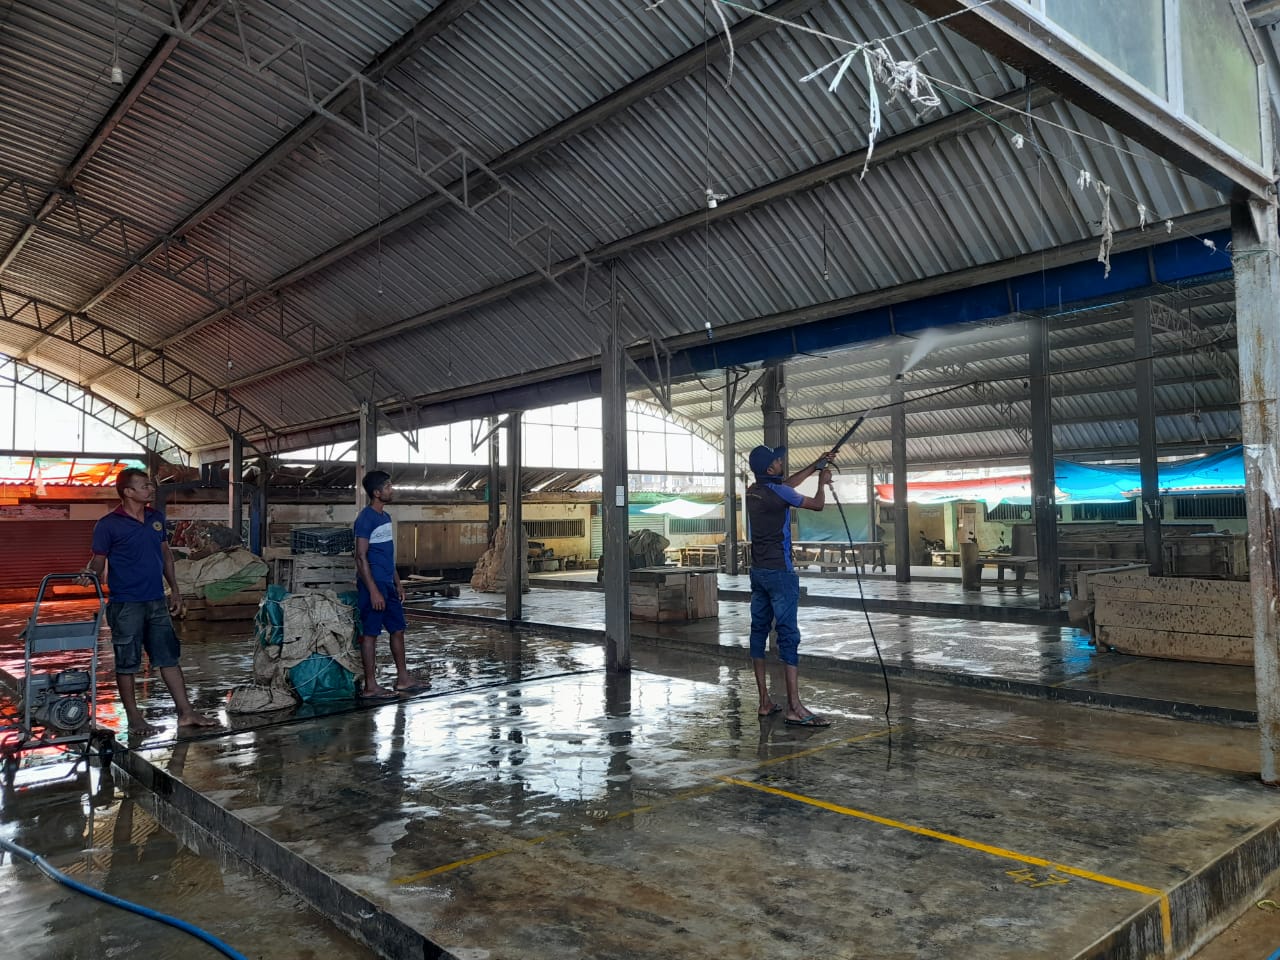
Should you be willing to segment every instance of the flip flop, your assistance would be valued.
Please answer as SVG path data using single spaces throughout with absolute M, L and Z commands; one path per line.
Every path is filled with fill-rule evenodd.
M 370 703 L 379 702 L 389 702 L 398 698 L 398 694 L 393 691 L 384 693 L 358 694 L 356 699 L 360 702 Z
M 424 692 L 431 689 L 431 685 L 429 681 L 416 681 L 404 687 L 393 687 L 397 694 L 408 695 Z
M 783 708 L 779 705 L 775 703 L 767 713 L 758 713 L 758 716 L 762 719 L 772 716 L 778 713 L 782 712 Z
M 794 720 L 789 718 L 785 719 L 785 724 L 795 726 L 818 728 L 826 728 L 832 725 L 831 721 L 815 714 L 811 714 L 803 718 Z

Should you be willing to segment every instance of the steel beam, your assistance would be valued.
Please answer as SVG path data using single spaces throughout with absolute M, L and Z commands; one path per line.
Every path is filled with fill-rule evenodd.
M 721 445 L 724 471 L 725 572 L 730 575 L 738 575 L 736 490 L 737 482 L 735 412 L 736 403 L 735 388 L 737 383 L 734 370 L 726 369 L 725 374 L 725 385 L 723 393 L 723 421 Z
M 1138 443 L 1140 455 L 1141 509 L 1146 560 L 1152 576 L 1164 576 L 1164 563 L 1161 526 L 1163 515 L 1163 503 L 1160 493 L 1158 475 L 1155 396 L 1152 354 L 1152 310 L 1149 302 L 1141 300 L 1134 303 L 1134 356 Z
M 1263 782 L 1280 783 L 1280 617 L 1280 435 L 1280 322 L 1275 306 L 1280 300 L 1280 247 L 1276 207 L 1270 203 L 1239 203 L 1233 209 L 1233 254 L 1237 295 L 1237 330 L 1241 388 L 1240 404 L 1245 455 L 1249 563 L 1254 636 L 1254 667 Z
M 181 399 L 217 421 L 229 431 L 247 437 L 260 438 L 270 436 L 271 432 L 264 419 L 236 400 L 229 392 L 214 386 L 183 365 L 160 352 L 152 351 L 132 339 L 85 316 L 76 315 L 44 301 L 0 287 L 0 320 L 40 333 L 49 333 L 56 327 L 55 338 L 119 365 L 128 367 L 140 377 Z
M 490 545 L 492 545 L 501 522 L 501 484 L 499 419 L 492 416 L 489 420 L 491 430 L 487 441 L 488 463 L 488 475 L 486 493 L 488 501 L 488 536 Z
M 6 382 L 26 387 L 60 401 L 85 415 L 130 438 L 165 461 L 172 463 L 184 464 L 190 461 L 189 454 L 169 437 L 133 414 L 76 384 L 46 370 L 9 358 L 0 358 L 0 383 Z
M 362 485 L 365 474 L 378 468 L 378 431 L 377 424 L 378 414 L 376 405 L 367 401 L 360 403 L 359 414 L 359 430 L 356 454 L 355 481 L 354 499 L 357 511 L 369 503 Z
M 505 563 L 507 573 L 505 585 L 505 615 L 508 622 L 513 624 L 523 619 L 523 583 L 528 560 L 523 533 L 523 494 L 521 478 L 522 468 L 522 411 L 511 411 L 506 422 L 508 454 L 507 475 L 507 552 Z
M 1036 542 L 1039 603 L 1041 609 L 1058 609 L 1061 604 L 1059 575 L 1053 437 L 1052 432 L 1053 419 L 1050 374 L 1050 346 L 1046 320 L 1039 319 L 1028 324 L 1028 347 L 1030 374 L 1031 483 Z
M 890 375 L 892 380 L 891 399 L 891 451 L 894 499 L 895 581 L 901 583 L 911 583 L 911 536 L 907 487 L 907 441 L 905 395 L 902 380 L 893 375 L 893 371 L 900 370 L 905 365 L 906 355 L 904 351 L 892 363 Z
M 603 575 L 605 594 L 605 629 L 606 669 L 610 673 L 630 670 L 629 535 L 626 395 L 626 364 L 615 285 L 613 307 L 601 348 L 601 383 L 603 464 L 602 475 Z
M 228 526 L 240 538 L 242 528 L 244 499 L 243 466 L 243 439 L 238 435 L 230 434 L 230 454 L 227 464 L 228 506 Z

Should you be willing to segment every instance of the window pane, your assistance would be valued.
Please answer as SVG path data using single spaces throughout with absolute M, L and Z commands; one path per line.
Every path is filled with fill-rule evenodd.
M 1181 40 L 1184 106 L 1186 115 L 1257 164 L 1262 159 L 1257 69 L 1231 5 L 1220 0 L 1181 0 Z
M 1163 0 L 1045 0 L 1045 13 L 1048 18 L 1139 83 L 1166 99 L 1167 95 Z

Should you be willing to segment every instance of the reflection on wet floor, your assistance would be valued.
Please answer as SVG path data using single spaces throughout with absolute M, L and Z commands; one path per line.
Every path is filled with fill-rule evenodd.
M 141 803 L 125 778 L 118 786 L 95 770 L 67 778 L 68 763 L 46 757 L 33 759 L 0 794 L 0 836 L 42 856 L 54 867 L 83 884 L 199 926 L 248 956 L 303 960 L 325 957 L 371 960 L 375 955 L 306 907 L 298 898 L 237 860 L 210 851 L 204 854 L 182 843 L 149 813 L 150 797 Z M 5 956 L 27 960 L 58 960 L 145 956 L 152 960 L 179 960 L 216 954 L 187 933 L 98 901 L 48 879 L 33 866 L 6 856 L 0 867 L 0 914 Z

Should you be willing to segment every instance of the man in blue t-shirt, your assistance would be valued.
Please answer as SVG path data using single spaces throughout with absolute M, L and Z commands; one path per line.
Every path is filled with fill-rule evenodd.
M 101 578 L 105 566 L 110 597 L 106 615 L 112 636 L 117 684 L 130 735 L 150 735 L 160 730 L 146 721 L 136 702 L 136 675 L 140 670 L 143 649 L 151 665 L 158 669 L 177 707 L 179 727 L 217 725 L 217 721 L 194 710 L 188 699 L 183 672 L 179 666 L 180 648 L 170 615 L 180 607 L 181 599 L 163 514 L 147 506 L 157 487 L 144 470 L 126 467 L 117 477 L 116 486 L 121 504 L 95 524 L 92 541 L 92 556 L 84 571 Z M 164 583 L 169 583 L 170 593 L 166 603 Z
M 819 470 L 820 463 L 834 461 L 836 450 L 823 455 L 818 462 L 786 478 L 782 477 L 785 447 L 756 446 L 749 455 L 749 464 L 757 481 L 746 490 L 745 504 L 750 526 L 752 558 L 750 576 L 752 593 L 751 610 L 750 654 L 759 695 L 759 716 L 766 717 L 783 710 L 768 693 L 765 665 L 765 645 L 771 627 L 776 626 L 780 660 L 784 663 L 787 703 L 785 717 L 786 724 L 813 727 L 830 727 L 830 721 L 809 711 L 801 702 L 798 687 L 798 646 L 800 639 L 797 621 L 799 581 L 792 564 L 790 510 L 794 507 L 821 511 L 825 504 L 825 490 L 832 480 L 829 468 L 821 469 L 816 497 L 806 497 L 794 489 Z
M 416 680 L 407 670 L 404 644 L 405 618 L 403 604 L 403 589 L 395 563 L 395 549 L 392 521 L 384 507 L 395 499 L 390 474 L 383 471 L 369 471 L 361 481 L 370 502 L 356 517 L 354 528 L 359 613 L 361 624 L 360 648 L 364 674 L 360 700 L 391 700 L 401 693 L 410 694 L 429 689 L 429 682 Z M 397 671 L 397 678 L 393 689 L 381 686 L 376 677 L 376 641 L 384 628 L 390 636 L 390 647 Z

